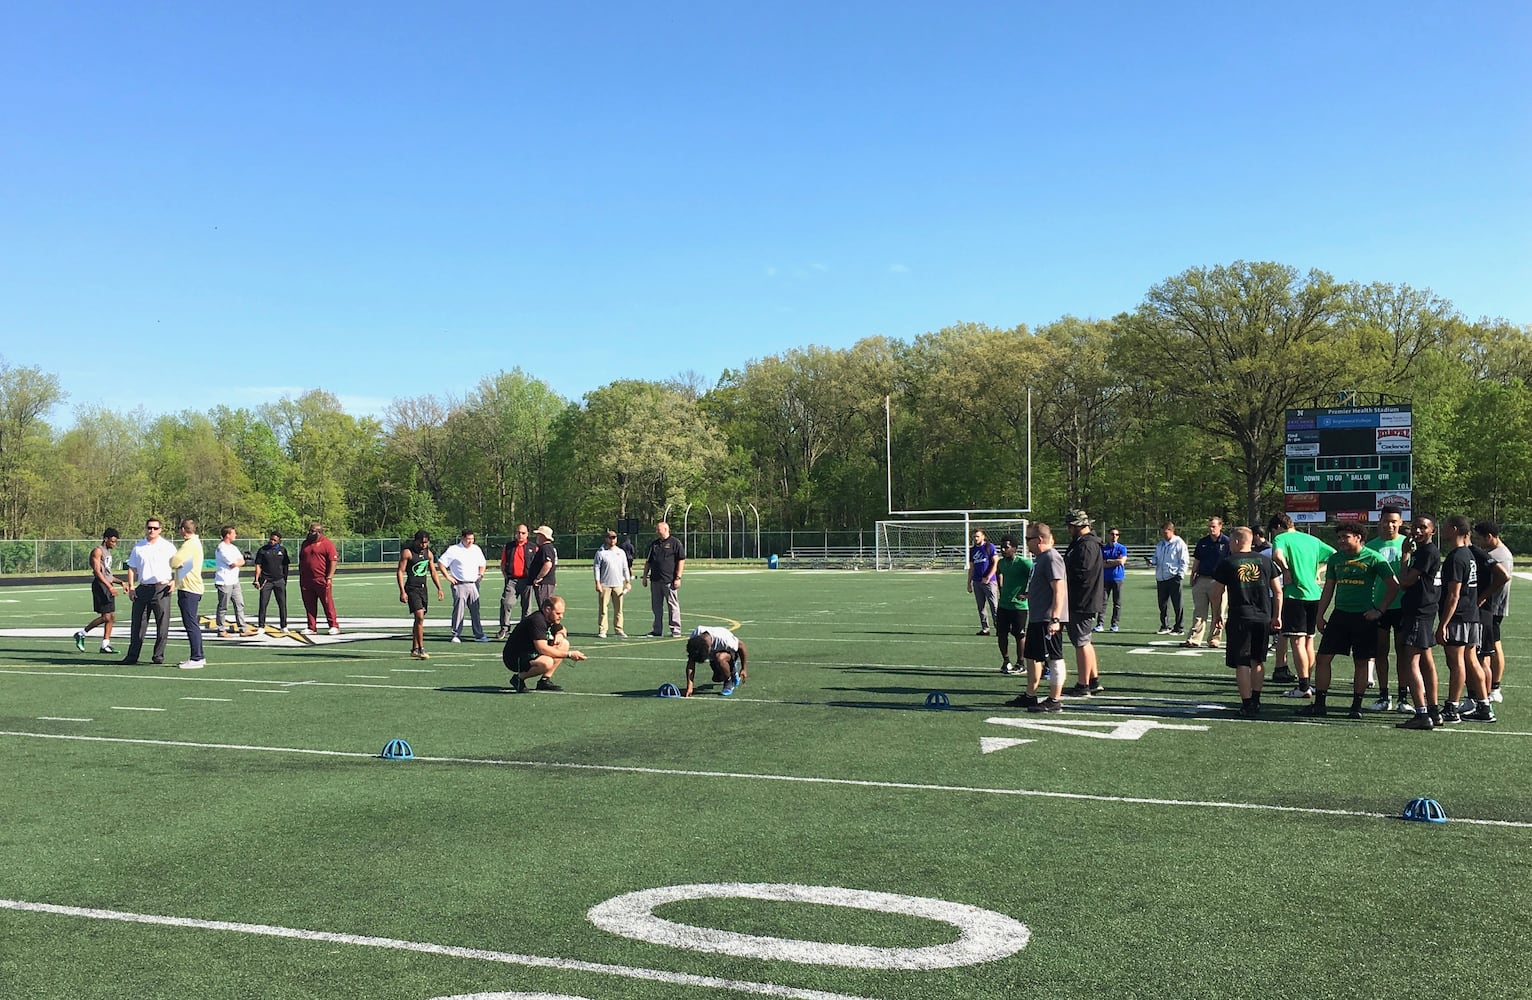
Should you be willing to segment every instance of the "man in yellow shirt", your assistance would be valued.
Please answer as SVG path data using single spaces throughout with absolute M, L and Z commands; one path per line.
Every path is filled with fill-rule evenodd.
M 198 609 L 204 588 L 201 572 L 204 559 L 204 553 L 195 520 L 188 518 L 179 522 L 183 540 L 175 555 L 170 559 L 170 566 L 176 575 L 175 586 L 181 619 L 190 641 L 190 658 L 178 664 L 180 669 L 199 669 L 205 666 L 203 638 L 198 616 Z

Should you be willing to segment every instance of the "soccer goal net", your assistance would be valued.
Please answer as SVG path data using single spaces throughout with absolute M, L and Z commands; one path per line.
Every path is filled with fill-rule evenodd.
M 1027 520 L 1020 518 L 959 518 L 942 520 L 881 520 L 876 523 L 875 544 L 875 565 L 877 570 L 942 569 L 963 570 L 966 566 L 973 530 L 984 530 L 988 541 L 998 546 L 1000 539 L 1009 533 L 1017 540 L 1019 550 L 1025 551 L 1023 540 Z

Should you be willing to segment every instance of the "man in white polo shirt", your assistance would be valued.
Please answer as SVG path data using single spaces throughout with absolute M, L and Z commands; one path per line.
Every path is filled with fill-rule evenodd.
M 623 605 L 625 596 L 631 589 L 632 572 L 626 553 L 617 546 L 617 533 L 609 528 L 606 532 L 603 548 L 598 549 L 593 560 L 593 567 L 598 604 L 598 638 L 606 638 L 608 634 L 608 602 L 614 607 L 616 637 L 625 639 Z
M 441 556 L 438 563 L 451 580 L 454 598 L 451 626 L 451 642 L 461 642 L 460 634 L 463 623 L 465 609 L 469 612 L 474 639 L 479 642 L 490 642 L 481 625 L 479 584 L 485 574 L 487 562 L 482 550 L 475 543 L 475 532 L 466 529 L 461 532 L 459 542 L 449 547 Z
M 217 593 L 215 622 L 218 638 L 241 635 L 247 631 L 242 592 L 239 577 L 240 568 L 245 564 L 244 555 L 235 543 L 237 537 L 236 528 L 226 525 L 221 530 L 221 541 L 216 550 L 215 588 Z M 233 627 L 226 627 L 225 610 L 232 605 L 234 620 Z
M 161 518 L 153 517 L 146 521 L 146 536 L 135 544 L 127 561 L 127 584 L 133 604 L 130 643 L 123 664 L 137 664 L 147 632 L 149 615 L 155 616 L 156 636 L 152 656 L 152 663 L 163 664 L 168 637 L 170 596 L 174 575 L 169 562 L 177 553 L 176 545 L 162 537 L 163 527 Z

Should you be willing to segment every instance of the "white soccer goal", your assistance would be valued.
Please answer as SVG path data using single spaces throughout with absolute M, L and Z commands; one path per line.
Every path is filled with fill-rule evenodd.
M 881 520 L 876 522 L 875 545 L 875 566 L 877 570 L 916 569 L 960 570 L 965 569 L 973 530 L 982 529 L 990 542 L 998 546 L 1001 538 L 1008 533 L 1016 539 L 1019 551 L 1025 552 L 1024 539 L 1027 520 L 1023 518 L 965 518 L 958 519 L 904 520 Z

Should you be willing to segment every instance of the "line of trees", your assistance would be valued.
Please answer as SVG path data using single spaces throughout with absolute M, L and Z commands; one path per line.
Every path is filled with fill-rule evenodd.
M 594 530 L 621 515 L 652 519 L 668 506 L 754 503 L 767 528 L 860 528 L 887 514 L 884 397 L 890 399 L 893 504 L 896 509 L 1011 508 L 1026 503 L 1031 437 L 1033 506 L 1041 516 L 1080 506 L 1129 527 L 1218 515 L 1249 521 L 1281 508 L 1284 410 L 1292 406 L 1333 404 L 1341 391 L 1414 402 L 1416 507 L 1532 522 L 1532 328 L 1498 320 L 1469 321 L 1435 294 L 1401 285 L 1349 283 L 1272 262 L 1189 269 L 1150 288 L 1137 310 L 1099 321 L 1066 317 L 1035 329 L 961 323 L 905 341 L 874 336 L 842 350 L 807 346 L 726 369 L 713 385 L 692 371 L 663 382 L 618 380 L 571 402 L 520 368 L 487 376 L 462 399 L 428 395 L 394 400 L 380 419 L 352 416 L 323 388 L 252 409 L 212 408 L 160 416 L 84 407 L 68 430 L 54 430 L 44 418 L 66 396 L 55 375 L 0 362 L 0 536 L 91 536 L 105 524 L 132 525 L 148 513 L 296 534 L 301 522 L 319 518 L 333 534 L 402 535 L 422 526 L 449 537 L 461 525 L 500 535 L 519 522 L 555 524 L 560 532 Z

